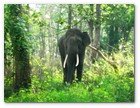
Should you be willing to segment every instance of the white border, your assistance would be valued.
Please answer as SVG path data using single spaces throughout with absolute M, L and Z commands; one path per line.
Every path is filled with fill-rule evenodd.
M 74 108 L 72 107 L 81 108 L 86 108 L 90 107 L 99 108 L 138 108 L 140 105 L 140 70 L 139 72 L 140 68 L 139 64 L 140 56 L 140 13 L 140 2 L 139 4 L 138 0 L 76 0 L 78 1 L 74 0 L 27 0 L 25 3 L 25 0 L 2 0 L 0 4 L 0 43 L 0 58 L 1 56 L 0 65 L 0 73 L 1 71 L 0 78 L 0 107 L 3 108 L 31 108 L 29 107 L 38 108 L 44 108 L 51 107 L 56 108 L 54 107 L 67 108 L 65 107 Z M 48 4 L 57 4 L 55 3 L 64 4 L 98 4 L 96 3 L 104 4 L 102 3 L 109 4 L 121 4 L 125 3 L 130 4 L 135 4 L 135 13 L 136 11 L 135 18 L 135 39 L 135 82 L 136 86 L 135 93 L 135 103 L 102 103 L 104 104 L 98 103 L 88 103 L 82 104 L 84 103 L 78 104 L 80 103 L 74 104 L 69 104 L 53 103 L 55 104 L 47 103 L 30 103 L 10 104 L 4 103 L 4 17 L 3 19 L 4 13 L 4 9 L 3 4 L 20 4 L 22 3 L 26 4 L 31 3 Z
M 52 4 L 57 4 L 55 3 L 64 4 L 94 4 L 99 3 L 97 4 L 103 3 L 101 4 L 105 3 L 108 4 L 112 4 L 116 3 L 114 4 L 123 3 L 127 3 L 128 4 L 133 3 L 136 1 L 134 0 L 28 0 L 25 2 L 25 0 L 4 0 L 4 3 L 9 3 L 7 4 L 11 3 L 9 4 L 18 3 L 16 4 L 22 3 L 28 3 L 26 4 L 30 3 L 34 3 L 45 4 L 43 3 L 47 4 L 45 3 L 49 4 L 47 3 Z

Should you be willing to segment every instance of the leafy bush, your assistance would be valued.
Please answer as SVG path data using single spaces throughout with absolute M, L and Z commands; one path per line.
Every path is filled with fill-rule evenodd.
M 54 64 L 51 64 L 41 65 L 41 63 L 37 63 L 37 64 L 34 62 L 35 67 L 39 67 L 38 69 L 34 68 L 34 72 L 32 75 L 32 86 L 28 89 L 23 89 L 18 92 L 19 93 L 14 93 L 9 97 L 5 97 L 5 102 L 134 102 L 134 59 L 133 55 L 131 51 L 126 49 L 127 53 L 122 53 L 121 50 L 116 53 L 113 53 L 112 56 L 114 56 L 115 60 L 114 60 L 117 64 L 118 70 L 115 70 L 112 66 L 102 59 L 100 59 L 90 66 L 89 67 L 85 66 L 83 76 L 83 81 L 79 83 L 75 83 L 75 82 L 71 85 L 67 86 L 63 84 L 63 77 L 62 70 L 58 68 L 60 67 L 51 66 L 49 66 Z M 44 78 L 40 78 L 40 73 L 38 73 L 39 68 L 43 70 L 40 71 L 42 71 L 41 75 Z

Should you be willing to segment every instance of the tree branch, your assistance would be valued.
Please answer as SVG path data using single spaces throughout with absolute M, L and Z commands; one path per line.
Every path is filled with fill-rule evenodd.
M 104 55 L 101 51 L 94 47 L 90 45 L 89 46 L 89 47 L 99 53 L 100 56 L 111 65 L 114 69 L 118 69 L 118 68 L 115 62 L 113 61 L 111 61 L 106 57 Z

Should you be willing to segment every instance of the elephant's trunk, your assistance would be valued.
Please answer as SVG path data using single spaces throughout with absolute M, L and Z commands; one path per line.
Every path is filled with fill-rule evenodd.
M 76 66 L 75 64 L 76 68 L 79 64 L 79 56 L 80 55 L 76 54 Z
M 63 64 L 63 68 L 65 68 L 68 56 L 68 55 L 67 53 Z

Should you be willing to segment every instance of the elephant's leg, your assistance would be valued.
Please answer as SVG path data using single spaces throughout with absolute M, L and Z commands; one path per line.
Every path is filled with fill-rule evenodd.
M 77 81 L 81 81 L 82 77 L 83 69 L 83 64 L 82 63 L 78 65 L 77 70 L 77 77 L 75 77 L 79 80 Z
M 63 67 L 63 83 L 65 83 L 67 79 L 67 65 L 64 69 Z M 61 50 L 60 49 L 61 53 L 60 51 L 61 56 L 62 68 L 63 66 L 63 65 L 65 57 L 64 52 L 63 54 Z
M 65 48 L 63 42 L 64 41 L 64 37 L 62 37 L 61 39 L 60 37 L 59 43 L 58 41 L 59 50 L 61 58 L 62 68 L 63 66 L 63 65 L 65 58 Z M 67 77 L 67 67 L 63 68 L 63 81 L 65 84 Z
M 73 82 L 75 75 L 74 77 L 74 72 L 72 75 L 72 80 Z M 75 73 L 75 70 L 74 71 Z
M 63 67 L 63 82 L 65 83 L 67 80 L 67 65 L 64 69 Z
M 81 81 L 82 78 L 83 68 L 84 55 L 80 55 L 79 59 L 80 57 L 79 61 L 79 65 L 77 67 L 77 77 L 75 77 L 79 80 L 77 81 Z

